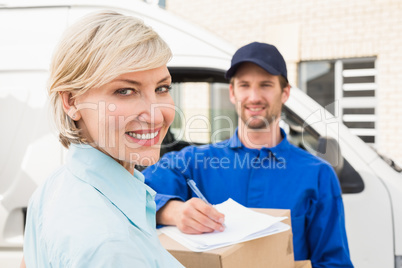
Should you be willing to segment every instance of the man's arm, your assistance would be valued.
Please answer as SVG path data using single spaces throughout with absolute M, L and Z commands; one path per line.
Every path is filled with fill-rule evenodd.
M 184 233 L 193 234 L 197 234 L 216 231 L 224 231 L 224 215 L 216 210 L 213 206 L 207 204 L 199 198 L 193 198 L 185 202 L 177 200 L 170 200 L 156 213 L 156 220 L 158 224 L 169 225 L 175 225 Z
M 224 215 L 220 213 L 212 206 L 207 204 L 199 198 L 191 198 L 191 191 L 186 182 L 186 178 L 193 178 L 195 147 L 191 146 L 177 152 L 166 153 L 156 164 L 146 169 L 142 172 L 145 177 L 145 183 L 155 190 L 157 193 L 155 197 L 156 206 L 157 210 L 156 219 L 157 224 L 166 225 L 176 225 L 183 233 L 197 234 L 206 232 L 223 231 Z
M 350 257 L 345 227 L 344 211 L 340 186 L 334 171 L 331 167 L 326 165 L 321 171 L 320 186 L 319 185 L 320 197 L 316 203 L 312 213 L 309 217 L 310 221 L 308 228 L 308 241 L 310 245 L 311 255 L 311 259 L 313 267 L 353 267 Z

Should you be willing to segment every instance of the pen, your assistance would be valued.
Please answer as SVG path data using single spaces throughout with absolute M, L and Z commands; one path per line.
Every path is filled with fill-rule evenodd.
M 200 199 L 206 203 L 206 204 L 211 205 L 204 196 L 201 192 L 196 185 L 197 184 L 193 181 L 195 180 L 187 179 L 187 183 L 192 190 Z M 226 227 L 226 226 L 223 222 L 222 224 L 225 229 Z
M 210 204 L 200 191 L 197 187 L 195 182 L 193 181 L 195 180 L 187 179 L 187 183 L 194 193 L 202 200 L 207 204 Z

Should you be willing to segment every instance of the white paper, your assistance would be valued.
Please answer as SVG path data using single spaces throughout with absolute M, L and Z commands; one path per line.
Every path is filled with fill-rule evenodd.
M 199 252 L 213 249 L 266 236 L 289 230 L 290 226 L 281 222 L 279 222 L 288 217 L 276 217 L 254 211 L 239 204 L 231 199 L 228 200 L 220 204 L 213 206 L 219 211 L 225 215 L 225 231 L 200 234 L 196 235 L 182 233 L 176 226 L 167 226 L 160 229 L 160 231 L 183 245 L 193 251 Z

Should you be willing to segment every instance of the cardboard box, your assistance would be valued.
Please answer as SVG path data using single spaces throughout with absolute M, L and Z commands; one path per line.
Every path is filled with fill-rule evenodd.
M 295 265 L 293 251 L 292 230 L 268 236 L 237 244 L 203 252 L 195 252 L 191 251 L 179 243 L 164 234 L 160 234 L 159 238 L 163 246 L 178 260 L 187 268 L 241 268 L 248 267 L 256 268 L 260 267 L 269 268 L 294 268 Z M 264 209 L 255 209 L 256 211 L 275 216 L 286 216 L 289 218 L 282 222 L 290 224 L 290 210 Z
M 295 264 L 295 268 L 312 268 L 310 260 L 306 260 L 302 261 L 296 261 Z

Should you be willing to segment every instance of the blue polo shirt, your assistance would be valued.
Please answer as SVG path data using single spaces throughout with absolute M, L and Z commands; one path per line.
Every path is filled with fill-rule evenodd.
M 289 143 L 283 130 L 280 131 L 283 139 L 277 146 L 272 148 L 252 149 L 245 147 L 238 138 L 237 132 L 228 140 L 214 144 L 202 146 L 189 146 L 178 152 L 172 152 L 164 155 L 159 162 L 143 171 L 146 183 L 157 192 L 155 200 L 158 210 L 171 199 L 178 199 L 185 201 L 196 196 L 186 184 L 186 179 L 193 179 L 208 201 L 214 205 L 225 201 L 230 198 L 245 206 L 253 208 L 267 208 L 290 209 L 293 234 L 295 260 L 311 259 L 313 267 L 353 267 L 350 259 L 344 220 L 344 210 L 339 182 L 332 168 L 328 163 Z
M 143 183 L 144 179 L 143 175 L 137 171 L 132 175 L 118 163 L 110 157 L 89 145 L 71 145 L 69 151 L 66 164 L 49 177 L 43 186 L 39 187 L 30 199 L 24 241 L 24 256 L 27 267 L 166 267 L 181 267 L 183 266 L 161 246 L 155 228 L 155 207 L 154 196 L 155 192 Z

